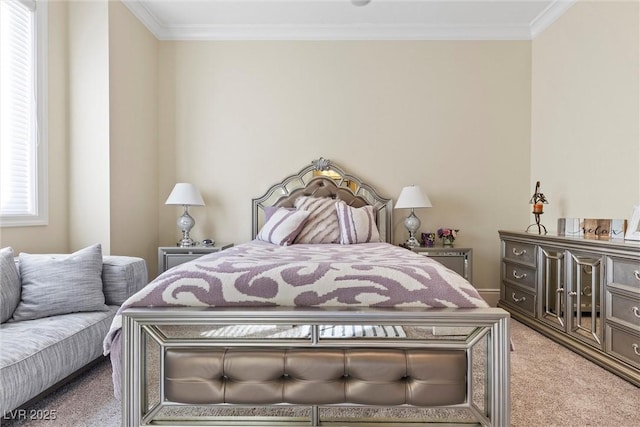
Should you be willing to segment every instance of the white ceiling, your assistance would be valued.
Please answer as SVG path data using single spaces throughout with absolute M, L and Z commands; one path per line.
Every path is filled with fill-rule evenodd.
M 368 5 L 358 6 L 351 3 L 365 0 L 122 0 L 140 21 L 160 40 L 526 40 L 533 39 L 566 11 L 577 0 L 371 0 Z

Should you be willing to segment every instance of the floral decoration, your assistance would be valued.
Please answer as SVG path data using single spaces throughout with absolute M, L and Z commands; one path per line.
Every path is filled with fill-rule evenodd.
M 457 233 L 460 231 L 457 229 L 445 228 L 441 228 L 437 230 L 437 234 L 439 238 L 448 240 L 452 242 L 454 241 L 457 236 Z

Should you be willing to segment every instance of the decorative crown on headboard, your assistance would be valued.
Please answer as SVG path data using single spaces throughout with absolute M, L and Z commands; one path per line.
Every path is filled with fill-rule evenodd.
M 321 171 L 325 171 L 329 169 L 331 164 L 331 161 L 322 157 L 320 157 L 320 158 L 311 162 L 314 166 L 316 170 Z

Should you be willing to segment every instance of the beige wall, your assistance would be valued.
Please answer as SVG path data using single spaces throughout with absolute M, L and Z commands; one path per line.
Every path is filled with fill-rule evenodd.
M 86 2 L 68 2 L 69 117 L 69 240 L 70 250 L 75 250 L 94 243 L 101 243 L 104 254 L 110 254 L 110 195 L 109 170 L 110 166 L 109 149 L 110 140 L 109 127 L 109 35 L 108 4 L 106 0 Z
M 174 135 L 160 151 L 174 153 L 176 158 L 166 158 L 160 170 L 176 168 L 175 181 L 191 181 L 199 187 L 208 206 L 190 210 L 196 221 L 194 238 L 214 237 L 218 242 L 244 242 L 250 240 L 251 198 L 260 196 L 269 186 L 323 155 L 379 189 L 386 196 L 396 198 L 404 185 L 421 184 L 435 207 L 419 211 L 425 231 L 447 226 L 461 229 L 457 245 L 474 247 L 474 283 L 481 288 L 498 288 L 498 228 L 521 228 L 528 220 L 526 204 L 529 198 L 530 42 L 164 42 L 161 69 L 174 70 L 175 75 L 162 81 L 161 100 L 160 135 Z M 166 206 L 173 213 L 161 233 L 161 244 L 173 244 L 178 237 L 174 222 L 178 212 Z M 395 242 L 406 241 L 406 232 L 401 224 L 408 211 L 395 211 Z M 159 193 L 165 198 L 174 182 L 163 182 Z
M 159 128 L 158 137 L 158 163 L 159 167 L 158 182 L 158 227 L 157 231 L 158 237 L 158 245 L 163 246 L 173 246 L 178 240 L 176 219 L 181 214 L 181 210 L 164 204 L 176 182 L 176 150 L 175 135 L 176 107 L 175 102 L 176 98 L 175 75 L 175 53 L 174 44 L 170 42 L 160 43 L 158 62 L 158 87 L 163 89 L 158 91 L 158 124 Z M 195 207 L 190 212 L 200 220 L 199 213 L 203 208 Z M 199 221 L 196 227 L 201 228 Z
M 109 2 L 109 93 L 110 141 L 109 145 L 110 173 L 110 240 L 112 253 L 145 257 L 151 272 L 156 272 L 158 216 L 158 109 L 158 41 L 130 12 L 121 2 Z
M 531 193 L 536 180 L 540 180 L 542 190 L 550 201 L 543 219 L 555 231 L 557 217 L 604 218 L 630 218 L 633 205 L 640 203 L 640 68 L 639 63 L 640 45 L 639 2 L 602 2 L 580 1 L 532 43 L 532 112 Z

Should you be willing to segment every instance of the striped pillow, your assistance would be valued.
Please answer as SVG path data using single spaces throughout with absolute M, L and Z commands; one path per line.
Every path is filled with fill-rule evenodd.
M 258 234 L 257 239 L 278 245 L 285 246 L 291 244 L 302 228 L 309 216 L 309 212 L 304 211 L 290 210 L 286 208 L 280 208 L 273 212 Z
M 307 243 L 311 244 L 328 243 L 339 243 L 340 239 L 340 231 L 335 206 L 336 200 L 331 198 L 326 198 L 302 196 L 295 200 L 295 207 L 299 210 L 309 211 L 310 215 L 302 230 L 293 243 Z
M 291 211 L 295 211 L 295 208 L 289 207 L 270 206 L 266 206 L 265 208 L 264 206 L 264 214 L 265 220 L 264 218 L 265 224 L 269 220 L 274 213 L 281 209 L 285 209 Z
M 21 282 L 14 258 L 12 247 L 7 247 L 0 250 L 0 323 L 3 323 L 11 318 L 21 299 Z
M 368 205 L 358 208 L 350 207 L 344 202 L 340 201 L 335 204 L 336 206 L 340 229 L 340 244 L 350 244 L 376 242 L 380 242 L 380 237 L 375 220 L 374 211 L 373 206 Z

